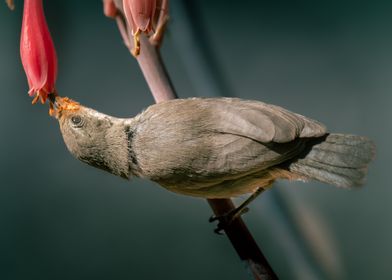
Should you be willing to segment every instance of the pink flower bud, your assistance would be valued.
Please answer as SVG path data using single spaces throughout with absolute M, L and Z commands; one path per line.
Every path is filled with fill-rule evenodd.
M 23 66 L 28 80 L 29 88 L 29 95 L 31 96 L 35 95 L 32 104 L 36 103 L 40 98 L 42 103 L 46 101 L 48 94 L 55 93 L 55 85 L 57 74 L 57 58 L 53 42 L 45 19 L 42 0 L 25 0 L 24 3 L 23 19 L 20 43 L 20 53 Z
M 123 8 L 127 23 L 132 31 L 134 41 L 132 53 L 135 57 L 139 55 L 140 51 L 140 34 L 145 33 L 149 39 L 150 43 L 158 47 L 162 40 L 165 27 L 168 17 L 168 0 L 123 0 Z
M 124 12 L 129 25 L 131 26 L 133 34 L 137 34 L 140 32 L 150 33 L 152 31 L 155 12 L 156 10 L 156 0 L 124 0 L 123 3 Z

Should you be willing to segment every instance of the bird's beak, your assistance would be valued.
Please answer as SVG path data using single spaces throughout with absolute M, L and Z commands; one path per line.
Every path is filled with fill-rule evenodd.
M 59 97 L 57 96 L 53 93 L 50 94 L 48 94 L 48 98 L 51 103 L 55 104 L 56 102 L 56 97 Z
M 63 111 L 75 111 L 80 109 L 80 104 L 77 102 L 70 99 L 66 97 L 61 97 L 54 93 L 48 95 L 49 103 L 49 114 L 54 117 L 58 119 L 61 117 Z
M 56 94 L 52 93 L 48 95 L 49 105 L 49 115 L 54 117 L 57 118 L 58 116 L 57 111 L 58 113 L 58 108 L 60 107 L 58 101 L 57 103 L 57 98 L 59 98 Z

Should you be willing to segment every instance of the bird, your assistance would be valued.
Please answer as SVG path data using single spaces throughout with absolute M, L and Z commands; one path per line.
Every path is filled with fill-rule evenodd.
M 375 156 L 375 144 L 366 137 L 347 134 L 330 133 L 322 123 L 289 111 L 281 107 L 253 100 L 246 100 L 238 98 L 191 98 L 170 100 L 151 105 L 139 114 L 131 118 L 119 118 L 107 115 L 85 106 L 67 97 L 52 96 L 51 100 L 64 142 L 71 154 L 83 162 L 124 178 L 141 177 L 155 182 L 169 191 L 185 195 L 209 199 L 230 198 L 250 193 L 250 198 L 236 211 L 236 215 L 244 211 L 246 205 L 260 193 L 268 188 L 278 179 L 309 181 L 313 180 L 345 188 L 350 188 L 362 185 L 370 162 Z

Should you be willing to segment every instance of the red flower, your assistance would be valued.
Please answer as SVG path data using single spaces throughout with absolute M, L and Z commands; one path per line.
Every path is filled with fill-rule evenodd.
M 44 15 L 42 0 L 25 0 L 24 3 L 23 19 L 20 43 L 20 53 L 23 66 L 28 80 L 29 88 L 29 95 L 31 96 L 35 95 L 32 104 L 36 103 L 40 98 L 42 103 L 46 101 L 48 94 L 55 93 L 55 85 L 57 74 L 57 59 L 54 46 Z

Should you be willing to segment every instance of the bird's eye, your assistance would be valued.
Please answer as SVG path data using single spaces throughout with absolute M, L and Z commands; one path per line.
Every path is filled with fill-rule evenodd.
M 82 118 L 78 115 L 74 115 L 76 116 L 72 116 L 71 120 L 72 124 L 76 127 L 80 127 L 83 126 L 83 122 Z

